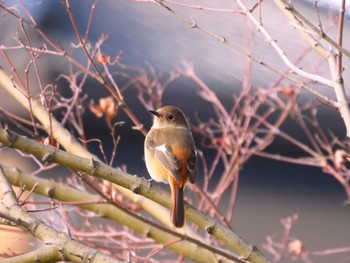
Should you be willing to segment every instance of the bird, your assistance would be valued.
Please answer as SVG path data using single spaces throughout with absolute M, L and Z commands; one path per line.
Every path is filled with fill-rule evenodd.
M 144 148 L 145 161 L 146 167 L 152 179 L 158 182 L 169 183 L 171 192 L 171 201 L 170 218 L 174 226 L 178 228 L 183 227 L 185 221 L 184 200 L 184 188 L 187 182 L 194 184 L 196 180 L 198 172 L 198 164 L 197 149 L 189 125 L 183 112 L 178 108 L 174 106 L 163 106 L 156 110 L 148 111 L 154 116 L 153 125 L 147 134 L 145 139 Z

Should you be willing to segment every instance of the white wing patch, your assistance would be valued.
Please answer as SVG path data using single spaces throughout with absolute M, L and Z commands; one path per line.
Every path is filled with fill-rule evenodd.
M 172 177 L 178 181 L 182 180 L 181 179 L 178 172 L 181 166 L 180 162 L 176 159 L 172 153 L 171 147 L 166 145 L 167 144 L 163 144 L 155 147 L 154 156 L 162 165 L 172 176 Z
M 164 153 L 166 153 L 168 151 L 166 145 L 164 144 L 161 145 L 156 147 L 155 149 Z

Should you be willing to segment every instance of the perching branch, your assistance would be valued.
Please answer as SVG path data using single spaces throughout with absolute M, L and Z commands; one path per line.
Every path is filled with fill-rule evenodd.
M 58 149 L 49 145 L 44 145 L 10 131 L 4 129 L 0 129 L 0 142 L 5 146 L 17 149 L 34 155 L 46 161 L 54 162 L 65 166 L 111 182 L 119 185 L 130 190 L 135 193 L 140 194 L 166 207 L 170 207 L 170 199 L 160 187 L 151 184 L 146 180 L 142 178 L 130 175 L 117 169 L 114 169 L 107 165 L 92 159 L 88 159 L 73 155 Z M 251 262 L 269 262 L 269 260 L 263 256 L 261 252 L 256 248 L 242 240 L 239 236 L 219 223 L 215 220 L 210 218 L 205 214 L 186 203 L 186 218 L 205 230 L 208 234 L 212 235 L 223 242 L 231 249 L 240 255 L 242 258 Z
M 165 245 L 174 242 L 167 247 L 182 255 L 197 261 L 202 261 L 209 260 L 213 263 L 216 259 L 231 260 L 238 262 L 242 261 L 235 256 L 199 241 L 192 238 L 165 228 L 155 225 L 149 225 L 147 221 L 136 215 L 123 210 L 111 204 L 105 203 L 101 203 L 102 199 L 99 195 L 89 193 L 78 190 L 61 183 L 57 183 L 51 180 L 35 177 L 12 168 L 4 166 L 3 169 L 7 178 L 12 185 L 20 186 L 24 186 L 26 190 L 31 190 L 35 184 L 34 192 L 41 195 L 58 200 L 57 204 L 68 204 L 75 205 L 83 209 L 94 212 L 100 216 L 114 221 L 126 226 L 141 235 L 151 237 L 157 242 Z

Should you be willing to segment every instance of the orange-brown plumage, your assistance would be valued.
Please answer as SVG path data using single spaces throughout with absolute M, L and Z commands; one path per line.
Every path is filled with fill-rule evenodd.
M 155 115 L 154 124 L 146 137 L 145 144 L 145 159 L 147 168 L 151 176 L 154 180 L 169 183 L 171 190 L 171 220 L 176 227 L 182 227 L 184 224 L 184 210 L 183 191 L 188 179 L 193 184 L 197 175 L 197 158 L 195 146 L 193 138 L 184 115 L 178 108 L 171 106 L 166 106 L 154 111 L 149 111 Z

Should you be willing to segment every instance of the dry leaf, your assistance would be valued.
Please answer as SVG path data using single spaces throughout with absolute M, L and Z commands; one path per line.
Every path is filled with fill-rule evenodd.
M 343 167 L 344 166 L 348 156 L 347 152 L 343 150 L 339 150 L 339 149 L 335 151 L 334 156 L 334 164 L 337 169 L 339 169 Z
M 295 98 L 297 94 L 295 90 L 295 87 L 293 86 L 284 86 L 282 87 L 281 87 L 279 91 L 287 98 L 291 99 L 295 99 Z
M 92 101 L 90 101 L 89 109 L 96 117 L 101 118 L 104 114 L 107 123 L 109 127 L 112 127 L 111 122 L 113 118 L 117 115 L 118 107 L 113 98 L 114 97 L 108 96 L 110 97 L 100 98 L 99 100 L 99 104 L 96 104 Z
M 299 257 L 303 255 L 305 251 L 305 247 L 303 242 L 302 241 L 298 239 L 294 239 L 288 243 L 288 250 L 289 252 L 294 254 Z
M 99 64 L 104 65 L 106 64 L 110 64 L 110 57 L 103 53 L 96 55 L 96 62 Z

